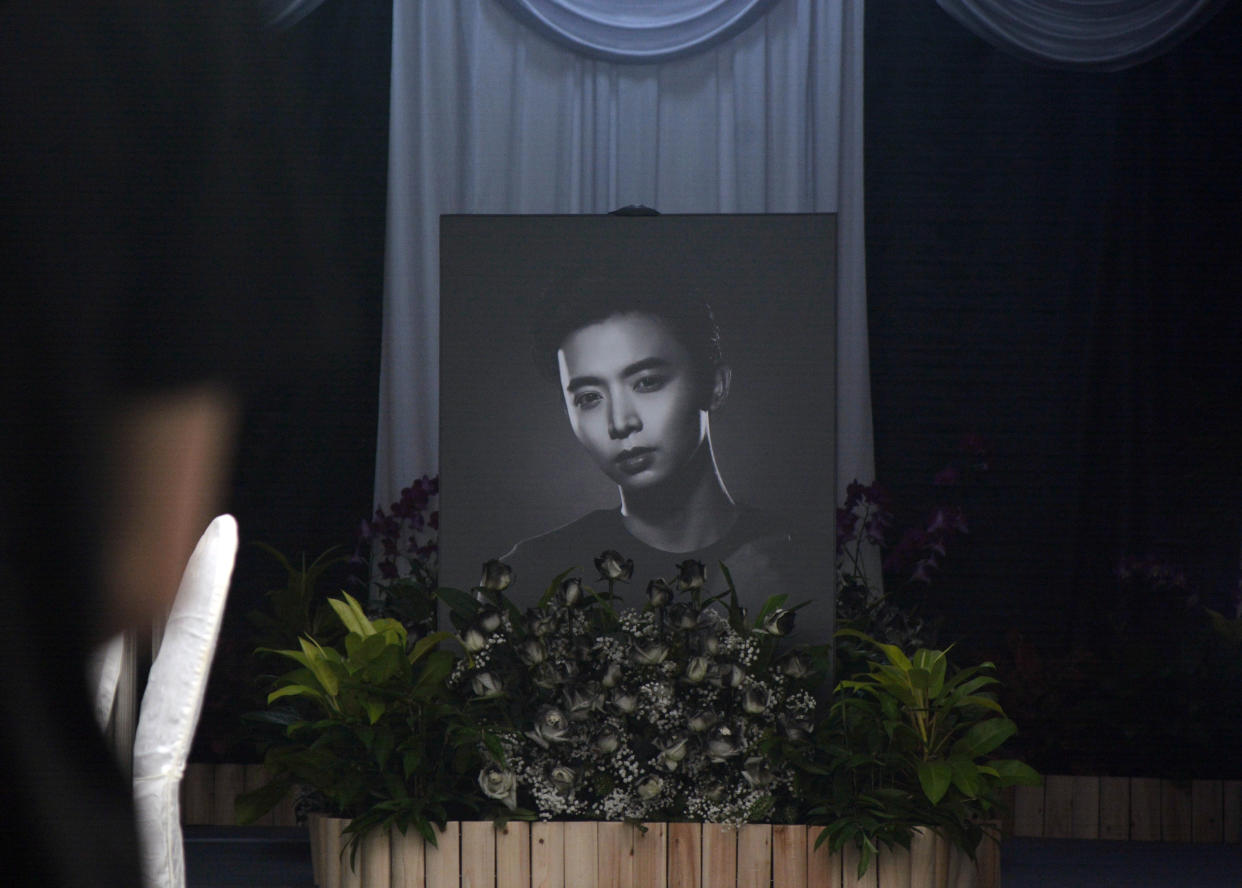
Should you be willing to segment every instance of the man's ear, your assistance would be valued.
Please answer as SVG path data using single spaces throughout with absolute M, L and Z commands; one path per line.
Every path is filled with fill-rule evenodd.
M 712 384 L 707 407 L 708 411 L 714 411 L 723 405 L 728 396 L 731 383 L 731 367 L 725 363 L 716 366 L 713 375 Z

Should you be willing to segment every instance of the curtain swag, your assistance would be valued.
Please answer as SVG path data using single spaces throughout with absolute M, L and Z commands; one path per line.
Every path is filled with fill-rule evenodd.
M 1119 70 L 1134 66 L 1157 56 L 1192 34 L 1224 5 L 1225 0 L 1005 0 L 938 0 L 939 5 L 959 22 L 996 47 L 1011 54 L 1042 65 L 1072 69 Z
M 613 62 L 634 63 L 660 62 L 692 55 L 716 45 L 751 24 L 772 6 L 777 0 L 667 0 L 657 3 L 628 0 L 498 0 L 521 21 L 545 36 L 579 53 Z

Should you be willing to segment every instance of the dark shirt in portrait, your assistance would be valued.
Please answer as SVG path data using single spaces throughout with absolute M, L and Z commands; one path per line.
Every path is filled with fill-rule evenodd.
M 727 566 L 741 604 L 753 617 L 770 595 L 787 594 L 786 608 L 809 602 L 799 610 L 793 639 L 804 644 L 829 642 L 834 624 L 834 594 L 833 551 L 826 533 L 800 531 L 779 513 L 744 507 L 727 535 L 705 548 L 684 552 L 667 552 L 642 543 L 625 529 L 619 509 L 599 509 L 559 528 L 522 541 L 501 559 L 514 570 L 514 582 L 507 593 L 520 607 L 534 606 L 556 576 L 572 567 L 571 576 L 579 576 L 599 590 L 607 583 L 598 579 L 593 559 L 605 550 L 615 550 L 635 564 L 629 583 L 617 583 L 614 590 L 625 608 L 645 605 L 647 583 L 654 578 L 674 579 L 678 564 L 689 559 L 703 562 L 707 572 L 707 590 L 713 594 L 729 589 L 719 564 Z

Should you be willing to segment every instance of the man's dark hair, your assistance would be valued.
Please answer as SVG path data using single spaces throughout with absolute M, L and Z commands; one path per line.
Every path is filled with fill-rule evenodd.
M 559 378 L 557 351 L 572 332 L 617 314 L 636 313 L 651 315 L 665 322 L 675 337 L 689 352 L 698 378 L 706 383 L 713 379 L 715 371 L 723 362 L 720 332 L 710 306 L 688 281 L 679 280 L 680 276 L 645 268 L 631 268 L 601 272 L 566 273 L 543 292 L 535 307 L 531 321 L 532 356 L 541 374 L 552 381 Z

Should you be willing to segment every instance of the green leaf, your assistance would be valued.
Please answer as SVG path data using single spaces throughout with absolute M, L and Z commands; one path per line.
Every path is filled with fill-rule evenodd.
M 438 588 L 435 596 L 445 603 L 453 613 L 468 622 L 472 620 L 480 607 L 479 603 L 470 595 L 460 590 L 449 588 Z
M 368 717 L 370 725 L 374 725 L 382 718 L 385 713 L 387 708 L 385 704 L 381 701 L 369 698 L 364 698 L 361 703 Z
M 452 633 L 445 631 L 440 631 L 429 634 L 416 642 L 408 658 L 411 664 L 415 663 L 429 652 L 437 647 L 438 644 L 454 637 Z
M 857 877 L 860 882 L 865 874 L 875 853 L 875 845 L 865 837 L 860 847 L 859 860 L 857 871 Z
M 919 762 L 917 772 L 919 780 L 925 795 L 933 804 L 937 804 L 944 796 L 951 784 L 953 775 L 952 770 L 948 763 L 940 760 Z
M 767 615 L 774 610 L 784 605 L 788 598 L 788 594 L 783 593 L 770 596 L 762 605 L 759 611 L 753 618 L 753 625 L 759 626 Z
M 419 767 L 423 759 L 422 753 L 420 749 L 410 749 L 405 752 L 402 758 L 403 773 L 407 780 Z
M 911 671 L 912 663 L 901 650 L 898 646 L 872 640 L 872 643 L 883 652 L 893 666 L 905 672 Z
M 934 650 L 922 648 L 916 651 L 911 659 L 913 668 L 922 669 L 930 672 L 934 669 L 937 662 L 942 662 L 946 660 L 946 656 L 944 651 Z
M 253 823 L 281 802 L 291 789 L 291 782 L 287 777 L 279 776 L 257 788 L 236 796 L 234 804 L 234 814 L 238 825 L 248 825 Z
M 363 636 L 370 636 L 377 633 L 357 601 L 347 593 L 341 592 L 346 600 L 329 599 L 329 603 L 348 632 Z
M 998 680 L 990 676 L 979 676 L 964 682 L 960 680 L 967 673 L 960 673 L 946 685 L 955 695 L 963 697 L 973 694 L 980 689 L 989 685 L 997 684 Z
M 1007 718 L 991 718 L 975 724 L 953 745 L 953 752 L 972 759 L 986 755 L 1001 745 L 1018 731 L 1016 724 Z
M 454 668 L 455 660 L 449 652 L 441 650 L 436 650 L 427 657 L 422 670 L 415 681 L 415 686 L 420 689 L 431 688 L 439 689 Z
M 931 675 L 930 670 L 916 666 L 908 673 L 910 686 L 919 691 L 928 691 L 931 681 Z
M 980 775 L 978 770 L 970 759 L 961 755 L 951 755 L 947 761 L 952 772 L 952 784 L 968 798 L 972 799 L 977 797 L 980 785 Z
M 967 706 L 979 706 L 994 711 L 1003 716 L 1004 712 L 1003 709 L 997 701 L 989 697 L 975 695 L 961 698 L 953 704 L 954 708 L 963 708 Z
M 324 696 L 319 690 L 305 685 L 295 684 L 290 684 L 281 687 L 271 692 L 266 699 L 269 705 L 278 699 L 291 696 L 305 696 L 319 701 L 323 700 Z
M 345 638 L 346 651 L 348 660 L 347 667 L 350 673 L 355 673 L 363 669 L 382 656 L 389 645 L 383 636 L 373 634 L 366 636 L 353 633 Z
M 300 661 L 312 672 L 327 694 L 334 697 L 339 694 L 339 683 L 336 677 L 324 661 L 327 659 L 325 649 L 312 639 L 303 638 L 299 639 L 302 650 L 305 659 Z
M 928 689 L 928 694 L 931 699 L 937 699 L 943 693 L 945 686 L 948 663 L 947 657 L 943 655 L 935 659 L 931 667 L 931 676 Z
M 489 732 L 483 734 L 482 741 L 486 749 L 496 762 L 501 763 L 505 762 L 505 757 L 502 744 L 497 736 Z
M 372 751 L 378 766 L 382 770 L 387 768 L 388 761 L 395 747 L 395 737 L 392 731 L 385 731 L 377 735 Z
M 1027 764 L 1017 760 L 992 760 L 988 764 L 996 770 L 1005 785 L 1040 785 L 1043 781 L 1042 776 Z

